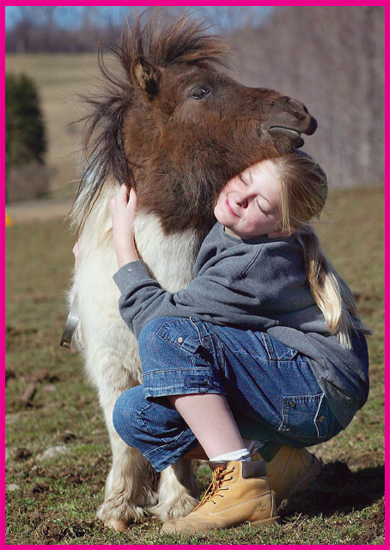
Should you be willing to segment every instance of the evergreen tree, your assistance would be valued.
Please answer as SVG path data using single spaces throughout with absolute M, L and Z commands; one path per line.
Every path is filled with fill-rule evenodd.
M 33 80 L 25 75 L 6 74 L 6 178 L 12 167 L 31 163 L 32 162 L 44 164 L 44 156 L 47 146 L 42 110 L 40 106 L 40 100 L 36 86 Z

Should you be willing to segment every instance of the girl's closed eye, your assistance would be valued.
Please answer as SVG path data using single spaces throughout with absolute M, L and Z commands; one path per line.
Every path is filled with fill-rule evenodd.
M 268 216 L 270 215 L 270 212 L 267 211 L 262 208 L 261 204 L 257 201 L 256 200 L 257 204 L 257 205 L 261 212 Z

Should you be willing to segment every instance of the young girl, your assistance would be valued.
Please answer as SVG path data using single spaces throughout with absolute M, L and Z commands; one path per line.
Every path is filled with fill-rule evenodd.
M 305 153 L 296 153 L 258 163 L 230 181 L 219 196 L 214 212 L 217 222 L 203 243 L 196 262 L 193 280 L 187 288 L 172 294 L 162 289 L 139 258 L 134 243 L 133 224 L 136 213 L 136 195 L 123 187 L 111 203 L 115 249 L 120 269 L 113 277 L 121 292 L 119 306 L 122 317 L 138 339 L 144 383 L 125 392 L 118 400 L 114 410 L 114 427 L 126 443 L 140 450 L 157 471 L 161 471 L 200 445 L 214 467 L 213 481 L 198 507 L 185 518 L 166 522 L 162 527 L 165 532 L 192 532 L 237 525 L 247 521 L 258 525 L 272 523 L 277 517 L 277 505 L 295 490 L 304 488 L 319 474 L 320 462 L 304 448 L 328 440 L 347 426 L 368 395 L 368 358 L 364 331 L 351 292 L 323 254 L 310 220 L 319 217 L 326 201 L 328 187 L 325 174 L 315 161 Z M 261 460 L 250 461 L 254 446 Z

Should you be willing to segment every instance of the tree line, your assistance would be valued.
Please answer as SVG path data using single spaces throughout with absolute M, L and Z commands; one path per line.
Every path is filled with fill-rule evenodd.
M 122 24 L 130 8 L 126 7 L 116 8 L 116 12 L 113 11 L 103 15 L 96 6 L 87 6 L 76 9 L 72 6 L 18 6 L 9 17 L 9 23 L 6 29 L 6 53 L 77 53 L 96 52 L 97 44 L 103 34 L 107 40 L 117 40 L 120 35 Z

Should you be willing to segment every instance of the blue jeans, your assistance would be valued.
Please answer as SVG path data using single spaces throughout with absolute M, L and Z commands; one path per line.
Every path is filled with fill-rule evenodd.
M 330 409 L 313 373 L 307 358 L 265 333 L 218 326 L 195 319 L 173 318 L 158 318 L 144 327 L 139 337 L 139 348 L 143 372 L 143 384 L 125 391 L 118 399 L 113 412 L 114 426 L 120 436 L 127 444 L 140 450 L 157 471 L 161 471 L 181 458 L 199 444 L 188 426 L 166 397 L 175 395 L 213 393 L 225 395 L 243 437 L 254 439 L 260 443 L 260 452 L 266 460 L 271 458 L 282 444 L 288 444 L 296 448 L 302 448 L 324 442 L 337 434 L 342 428 Z

